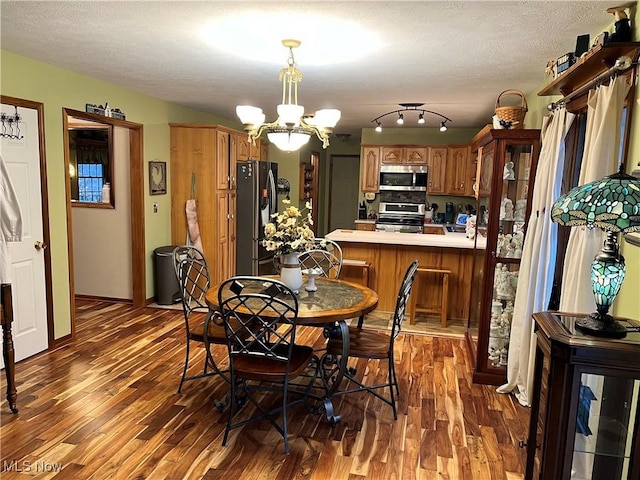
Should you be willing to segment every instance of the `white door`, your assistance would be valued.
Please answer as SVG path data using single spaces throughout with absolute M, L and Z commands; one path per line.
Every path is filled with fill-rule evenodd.
M 8 244 L 12 264 L 11 271 L 14 318 L 12 326 L 15 350 L 15 360 L 19 361 L 47 349 L 48 341 L 44 250 L 38 245 L 44 242 L 42 213 L 38 114 L 35 109 L 18 107 L 18 112 L 21 117 L 20 130 L 21 139 L 1 137 L 0 142 L 0 153 L 6 165 L 21 208 L 23 227 L 22 241 Z M 3 113 L 11 116 L 15 115 L 15 106 L 2 104 L 0 108 Z M 0 359 L 0 366 L 4 367 L 3 359 Z

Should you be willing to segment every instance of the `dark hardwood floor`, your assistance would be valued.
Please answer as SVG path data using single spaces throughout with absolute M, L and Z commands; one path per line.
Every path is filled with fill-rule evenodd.
M 214 400 L 226 396 L 227 384 L 216 376 L 187 382 L 181 394 L 176 393 L 184 358 L 183 316 L 181 310 L 137 309 L 121 304 L 81 301 L 77 305 L 77 340 L 72 344 L 16 364 L 19 414 L 12 414 L 4 398 L 5 383 L 3 374 L 0 438 L 1 478 L 110 479 L 320 479 L 437 479 L 510 480 L 523 478 L 525 451 L 516 445 L 527 436 L 529 412 L 510 396 L 495 393 L 495 387 L 472 384 L 468 357 L 462 339 L 401 334 L 396 341 L 396 363 L 400 383 L 399 418 L 394 421 L 391 408 L 370 395 L 341 396 L 335 407 L 343 420 L 333 429 L 321 415 L 312 415 L 302 406 L 290 411 L 290 456 L 285 455 L 281 436 L 266 422 L 257 423 L 232 431 L 227 447 L 220 446 L 227 416 L 214 408 Z M 386 375 L 385 363 L 358 364 L 366 379 Z M 321 345 L 323 341 L 320 329 L 302 328 L 297 341 Z M 199 347 L 192 372 L 201 369 L 204 354 Z M 215 355 L 224 357 L 225 348 L 216 346 Z

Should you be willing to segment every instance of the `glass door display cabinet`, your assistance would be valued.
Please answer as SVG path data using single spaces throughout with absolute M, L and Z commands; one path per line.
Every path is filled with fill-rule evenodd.
M 576 321 L 586 315 L 555 312 L 540 312 L 533 315 L 536 337 L 535 371 L 527 452 L 526 480 L 638 480 L 640 476 L 640 321 L 617 318 L 618 322 L 627 328 L 627 336 L 621 339 L 588 336 L 575 328 Z
M 524 238 L 531 208 L 530 204 L 539 152 L 539 130 L 521 129 L 493 129 L 487 125 L 472 141 L 472 149 L 477 155 L 476 183 L 474 189 L 477 202 L 477 213 L 474 258 L 469 315 L 466 332 L 467 345 L 474 362 L 473 382 L 498 385 L 505 382 L 509 345 L 510 328 Z

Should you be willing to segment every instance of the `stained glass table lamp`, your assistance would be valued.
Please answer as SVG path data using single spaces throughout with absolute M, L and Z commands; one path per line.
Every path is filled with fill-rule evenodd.
M 640 180 L 622 172 L 622 166 L 619 172 L 590 183 L 576 187 L 556 200 L 552 208 L 551 215 L 553 221 L 563 226 L 585 226 L 589 228 L 597 227 L 606 231 L 607 235 L 603 248 L 595 257 L 591 269 L 591 280 L 597 311 L 589 316 L 576 322 L 576 327 L 591 335 L 615 338 L 622 338 L 627 335 L 625 327 L 615 321 L 608 311 L 620 289 L 625 276 L 626 269 L 623 256 L 619 252 L 617 234 L 640 231 Z

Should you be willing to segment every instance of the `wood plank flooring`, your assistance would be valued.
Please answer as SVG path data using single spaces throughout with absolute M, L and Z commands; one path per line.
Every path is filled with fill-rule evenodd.
M 97 479 L 281 479 L 382 479 L 514 480 L 523 478 L 525 451 L 516 445 L 526 437 L 530 412 L 511 397 L 495 393 L 495 387 L 472 384 L 469 362 L 462 339 L 401 334 L 396 341 L 396 365 L 400 384 L 399 415 L 395 422 L 390 407 L 368 394 L 341 396 L 335 405 L 343 420 L 333 429 L 321 415 L 310 415 L 303 406 L 290 410 L 290 456 L 285 455 L 281 436 L 266 422 L 257 423 L 232 431 L 227 447 L 221 446 L 227 414 L 214 409 L 214 399 L 223 398 L 228 386 L 217 376 L 186 382 L 181 394 L 176 394 L 185 353 L 182 311 L 146 308 L 137 309 L 121 304 L 82 301 L 77 304 L 77 340 L 72 344 L 21 362 L 16 367 L 19 414 L 12 415 L 4 398 L 6 386 L 3 374 L 0 438 L 0 476 L 4 480 L 31 477 L 80 480 Z M 357 363 L 366 381 L 387 375 L 384 362 Z M 324 342 L 318 328 L 300 328 L 298 341 L 320 345 Z M 202 348 L 196 348 L 192 372 L 200 370 L 204 356 Z M 226 353 L 223 347 L 216 347 L 215 353 L 220 359 Z

